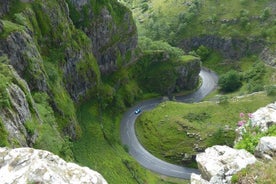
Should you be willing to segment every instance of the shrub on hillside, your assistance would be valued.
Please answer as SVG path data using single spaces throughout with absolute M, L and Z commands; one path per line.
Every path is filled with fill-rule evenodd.
M 211 52 L 208 48 L 202 45 L 196 50 L 196 54 L 200 56 L 201 60 L 204 61 L 207 59 Z
M 270 85 L 272 86 L 267 86 L 266 85 L 265 90 L 268 96 L 276 96 L 276 86 L 274 85 Z
M 149 38 L 145 37 L 140 37 L 139 40 L 139 47 L 143 50 L 156 50 L 154 51 L 161 50 L 166 52 L 172 57 L 179 57 L 183 55 L 184 55 L 184 53 L 182 49 L 175 47 L 172 46 L 166 42 L 162 41 L 154 41 Z
M 219 78 L 219 86 L 221 91 L 226 92 L 232 92 L 236 90 L 242 86 L 241 78 L 240 74 L 237 71 L 231 70 L 230 71 L 226 73 Z
M 247 83 L 247 88 L 248 92 L 252 93 L 253 92 L 262 91 L 264 88 L 264 83 L 263 79 L 266 72 L 266 70 L 264 64 L 260 62 L 256 62 L 251 69 L 245 72 L 243 76 L 243 78 Z

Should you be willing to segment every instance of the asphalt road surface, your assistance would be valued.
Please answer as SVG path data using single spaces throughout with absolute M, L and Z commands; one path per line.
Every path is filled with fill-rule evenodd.
M 147 100 L 142 102 L 131 108 L 125 113 L 122 119 L 120 128 L 121 138 L 122 144 L 127 146 L 130 154 L 144 167 L 154 172 L 167 176 L 181 178 L 186 179 L 190 179 L 191 173 L 195 173 L 199 174 L 199 171 L 196 169 L 174 165 L 159 159 L 154 156 L 147 151 L 139 142 L 136 136 L 135 129 L 135 120 L 139 116 L 135 114 L 135 109 L 140 108 L 142 112 L 152 109 L 156 106 L 163 101 L 162 98 L 157 98 L 155 99 Z M 191 94 L 184 96 L 176 97 L 176 101 L 189 103 L 201 101 L 203 98 L 216 88 L 218 79 L 217 75 L 207 69 L 202 69 L 199 75 L 202 79 L 202 85 L 198 90 Z

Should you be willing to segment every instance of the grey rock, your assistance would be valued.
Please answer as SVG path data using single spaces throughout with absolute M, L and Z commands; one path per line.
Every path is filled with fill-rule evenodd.
M 81 15 L 81 17 L 76 24 L 80 24 L 79 28 L 83 30 L 88 36 L 92 42 L 92 51 L 97 60 L 100 69 L 102 73 L 109 73 L 118 69 L 118 67 L 123 66 L 134 60 L 135 56 L 135 52 L 138 37 L 137 32 L 136 26 L 133 19 L 131 12 L 125 7 L 121 4 L 115 1 L 111 1 L 110 6 L 101 6 L 97 12 L 94 12 L 93 9 L 92 4 L 87 2 L 86 0 L 79 1 L 71 0 L 71 2 L 76 8 L 80 13 L 85 6 L 88 11 L 87 15 Z M 90 19 L 88 25 L 84 25 L 84 19 Z M 121 12 L 123 14 L 115 13 L 117 12 Z M 112 15 L 111 10 L 113 13 Z
M 28 136 L 27 131 L 24 125 L 26 122 L 31 116 L 25 94 L 24 93 L 17 85 L 13 84 L 11 84 L 7 90 L 11 104 L 12 108 L 5 108 L 0 111 L 0 115 L 3 123 L 8 133 L 8 139 L 11 144 L 13 144 L 13 140 L 16 140 L 20 146 L 28 146 Z
M 248 152 L 244 150 L 236 150 L 227 146 L 212 146 L 214 147 L 207 148 L 204 153 L 201 153 L 197 154 L 196 159 L 200 171 L 203 179 L 208 181 L 211 183 L 225 183 L 230 184 L 231 180 L 231 176 L 247 166 L 247 165 L 256 163 L 256 158 L 251 154 Z
M 264 48 L 260 55 L 259 54 L 260 59 L 264 61 L 267 64 L 271 66 L 276 66 L 276 52 L 275 48 L 272 48 L 270 49 L 266 47 L 267 48 Z
M 1 20 L 0 21 L 0 35 L 3 31 L 3 24 Z
M 177 77 L 176 86 L 181 90 L 189 90 L 195 88 L 198 83 L 199 78 L 199 74 L 201 67 L 199 58 L 195 60 L 177 67 L 176 70 L 178 78 Z
M 46 91 L 47 87 L 46 76 L 43 67 L 43 60 L 39 52 L 39 50 L 36 46 L 35 42 L 29 33 L 25 31 L 12 32 L 6 39 L 5 39 L 0 42 L 0 49 L 9 56 L 10 63 L 21 77 L 25 77 L 28 76 L 29 80 L 27 80 L 29 86 L 31 90 L 35 90 Z
M 87 5 L 89 1 L 87 0 L 71 0 L 71 3 L 79 10 L 80 10 L 84 7 L 83 6 Z
M 194 184 L 209 184 L 209 182 L 208 181 L 203 179 L 201 176 L 201 175 L 196 174 L 192 173 L 191 176 L 191 182 L 189 183 Z
M 54 183 L 57 184 L 61 184 L 65 183 L 72 184 L 78 183 L 82 184 L 86 183 L 97 184 L 107 184 L 106 180 L 97 172 L 90 169 L 86 167 L 80 167 L 79 165 L 72 163 L 68 163 L 59 157 L 47 151 L 33 149 L 31 148 L 18 148 L 16 149 L 0 148 L 0 173 L 1 183 L 33 183 L 50 184 Z
M 254 54 L 257 55 L 261 53 L 265 47 L 265 42 L 261 40 L 255 39 L 250 40 L 234 38 L 224 38 L 213 35 L 206 35 L 204 36 L 191 38 L 191 39 L 182 40 L 178 45 L 186 51 L 190 51 L 202 45 L 220 52 L 225 59 L 236 60 L 250 54 Z
M 10 6 L 11 1 L 9 0 L 0 0 L 0 18 L 4 15 L 9 12 Z
M 85 58 L 85 55 L 89 54 L 89 50 L 81 49 L 83 50 L 76 50 L 72 48 L 68 47 L 65 51 L 65 57 L 66 63 L 62 66 L 63 68 L 64 78 L 65 82 L 65 86 L 71 97 L 74 101 L 77 101 L 86 95 L 88 91 L 95 87 L 97 84 L 99 80 L 99 76 L 97 76 L 97 71 L 93 71 L 96 70 L 91 66 L 93 65 L 97 65 L 96 60 L 94 64 L 93 62 L 92 64 L 93 60 L 89 60 Z M 84 67 L 80 67 L 81 64 Z
M 276 156 L 276 137 L 274 136 L 270 137 L 262 137 L 259 142 L 255 150 L 254 154 L 258 157 L 267 159 L 271 160 L 272 158 Z
M 267 129 L 271 126 L 276 124 L 276 102 L 269 104 L 265 107 L 260 108 L 255 112 L 252 115 L 251 122 L 253 127 L 259 127 L 262 132 L 267 131 Z
M 269 104 L 266 106 L 258 109 L 256 112 L 252 113 L 250 120 L 250 126 L 248 122 L 242 126 L 239 127 L 235 130 L 236 134 L 235 144 L 241 140 L 242 138 L 243 132 L 246 131 L 246 126 L 249 126 L 256 127 L 260 129 L 260 131 L 265 132 L 267 131 L 269 127 L 276 124 L 276 102 Z
M 32 146 L 35 142 L 38 135 L 36 130 L 31 134 L 27 131 L 25 127 L 25 123 L 29 120 L 33 118 L 37 119 L 39 124 L 41 123 L 41 119 L 38 112 L 31 95 L 29 88 L 27 84 L 16 72 L 10 64 L 7 68 L 12 73 L 13 83 L 9 84 L 8 88 L 6 90 L 8 96 L 8 100 L 11 106 L 5 106 L 0 109 L 0 117 L 6 130 L 8 134 L 8 141 L 11 146 Z M 26 99 L 28 95 L 28 100 Z M 32 113 L 31 110 L 29 110 L 32 109 Z

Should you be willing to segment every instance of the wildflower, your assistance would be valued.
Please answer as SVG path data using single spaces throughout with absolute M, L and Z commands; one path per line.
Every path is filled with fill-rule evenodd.
M 253 114 L 251 113 L 249 113 L 247 114 L 249 118 L 253 118 Z
M 240 118 L 242 118 L 246 115 L 245 114 L 241 112 L 240 114 Z
M 247 122 L 244 120 L 238 121 L 238 124 L 237 124 L 240 128 L 242 126 Z

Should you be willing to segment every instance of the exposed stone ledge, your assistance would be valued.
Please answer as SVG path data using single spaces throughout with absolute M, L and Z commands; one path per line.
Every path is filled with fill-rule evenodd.
M 259 142 L 254 152 L 255 156 L 266 159 L 272 160 L 274 156 L 275 158 L 276 156 L 276 137 L 274 136 L 270 137 L 262 137 Z
M 47 151 L 32 149 L 34 148 L 18 148 L 16 149 L 0 148 L 0 173 L 1 183 L 25 183 L 56 184 L 62 184 L 66 183 L 71 184 L 80 183 L 103 184 L 107 184 L 104 178 L 98 173 L 86 167 L 81 167 L 76 164 L 72 163 L 68 163 L 59 157 Z
M 254 164 L 257 160 L 253 155 L 245 150 L 238 150 L 231 148 L 227 146 L 221 146 L 217 145 L 206 149 L 204 153 L 197 154 L 196 160 L 198 164 L 199 169 L 201 173 L 201 176 L 192 175 L 191 179 L 191 183 L 195 184 L 198 183 L 208 183 L 215 184 L 219 183 L 224 184 L 230 184 L 232 175 L 236 173 L 250 164 Z

